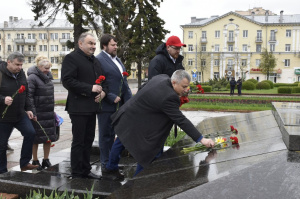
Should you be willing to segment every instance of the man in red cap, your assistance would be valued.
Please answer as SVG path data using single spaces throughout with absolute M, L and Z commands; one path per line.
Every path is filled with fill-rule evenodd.
M 180 54 L 181 46 L 186 47 L 186 44 L 181 43 L 180 39 L 176 36 L 172 36 L 168 38 L 167 42 L 160 45 L 156 50 L 156 56 L 150 61 L 149 70 L 148 76 L 149 80 L 153 77 L 159 74 L 167 74 L 170 78 L 176 70 L 182 69 L 184 70 L 182 63 L 184 57 Z

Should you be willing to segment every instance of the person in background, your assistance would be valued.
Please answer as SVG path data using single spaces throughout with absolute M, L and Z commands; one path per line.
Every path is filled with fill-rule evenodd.
M 6 153 L 8 141 L 12 131 L 14 127 L 15 128 L 20 131 L 23 137 L 24 137 L 21 152 L 20 165 L 21 171 L 36 169 L 39 166 L 30 164 L 29 161 L 31 160 L 33 143 L 35 136 L 35 131 L 30 120 L 31 119 L 35 119 L 30 104 L 26 98 L 27 92 L 27 82 L 25 74 L 22 68 L 23 64 L 25 60 L 24 56 L 18 52 L 14 52 L 9 55 L 6 62 L 0 62 L 0 112 L 2 117 L 0 117 L 0 127 L 1 131 L 0 142 L 0 173 L 7 173 L 7 158 Z M 16 94 L 14 98 L 11 97 L 22 87 L 20 86 L 25 86 L 25 90 Z M 8 105 L 7 111 L 3 116 L 3 113 Z
M 236 84 L 235 78 L 233 76 L 232 79 L 230 81 L 230 96 L 233 96 L 234 95 L 234 91 Z
M 104 34 L 100 40 L 100 45 L 102 52 L 96 56 L 99 61 L 106 76 L 106 84 L 107 82 L 109 92 L 107 93 L 106 98 L 102 101 L 101 106 L 101 112 L 97 116 L 98 118 L 99 136 L 100 160 L 102 173 L 106 173 L 105 166 L 108 162 L 110 150 L 115 139 L 115 133 L 113 128 L 111 124 L 111 115 L 128 100 L 133 96 L 127 82 L 127 77 L 123 76 L 123 72 L 127 72 L 122 62 L 117 56 L 117 41 L 115 37 L 109 34 Z
M 61 78 L 63 86 L 68 90 L 68 95 L 66 105 L 66 109 L 68 112 L 72 125 L 72 133 L 73 137 L 71 149 L 71 160 L 72 178 L 82 178 L 99 179 L 102 177 L 91 172 L 90 156 L 91 150 L 95 135 L 96 121 L 96 113 L 100 112 L 99 98 L 103 99 L 108 91 L 105 81 L 100 86 L 95 81 L 101 76 L 105 76 L 101 65 L 98 60 L 93 56 L 96 49 L 96 39 L 93 34 L 85 32 L 81 34 L 78 40 L 78 45 L 79 47 L 65 57 L 62 64 Z
M 28 85 L 28 96 L 30 103 L 33 108 L 33 113 L 37 118 L 37 120 L 43 128 L 41 128 L 37 122 L 33 121 L 32 122 L 36 132 L 36 134 L 33 146 L 33 158 L 32 165 L 38 165 L 38 171 L 52 166 L 50 162 L 49 157 L 51 142 L 56 141 L 56 129 L 54 107 L 54 86 L 52 81 L 53 79 L 50 69 L 52 65 L 46 57 L 42 56 L 38 56 L 35 61 L 36 65 L 29 68 L 27 72 L 28 78 L 27 77 Z M 43 144 L 44 156 L 41 166 L 37 156 L 39 144 Z
M 184 69 L 182 62 L 184 58 L 180 53 L 181 47 L 186 47 L 186 44 L 181 43 L 180 39 L 176 36 L 173 36 L 169 37 L 166 43 L 162 43 L 156 50 L 156 55 L 150 62 L 148 72 L 149 70 L 149 77 L 148 75 L 149 80 L 156 75 L 163 74 L 167 74 L 170 78 L 176 70 L 183 69 Z
M 242 82 L 242 80 L 239 76 L 239 80 L 238 78 L 237 83 L 238 95 L 241 96 Z
M 169 134 L 173 124 L 177 124 L 180 128 L 196 142 L 200 142 L 207 147 L 214 147 L 214 140 L 204 138 L 191 122 L 187 119 L 179 109 L 180 103 L 180 97 L 186 93 L 190 82 L 190 75 L 184 70 L 176 70 L 171 78 L 165 74 L 157 75 L 150 81 L 135 95 L 114 114 L 112 116 L 112 124 L 116 133 L 118 136 L 112 147 L 108 163 L 105 168 L 118 179 L 122 179 L 122 176 L 119 171 L 118 165 L 120 158 L 120 154 L 125 147 L 138 163 L 135 175 L 137 175 L 143 168 L 147 167 L 157 158 L 157 154 L 159 154 Z

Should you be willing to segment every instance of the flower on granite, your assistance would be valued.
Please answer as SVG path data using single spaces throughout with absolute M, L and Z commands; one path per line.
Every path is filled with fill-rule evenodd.
M 204 90 L 200 84 L 196 85 L 196 86 L 198 90 L 197 92 L 198 94 L 201 93 L 203 94 L 204 92 Z
M 233 134 L 237 135 L 238 134 L 238 130 L 232 125 L 230 127 Z
M 20 94 L 24 92 L 26 88 L 25 87 L 24 85 L 21 85 L 19 89 L 10 97 L 12 98 L 13 100 L 15 96 L 19 93 L 20 93 Z M 3 119 L 9 107 L 9 106 L 8 104 L 2 114 L 2 119 Z
M 232 142 L 232 144 L 238 144 L 238 138 L 236 137 L 232 137 L 231 135 L 230 139 Z

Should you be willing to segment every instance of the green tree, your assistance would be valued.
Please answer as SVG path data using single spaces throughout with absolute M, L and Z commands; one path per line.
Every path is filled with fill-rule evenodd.
M 93 28 L 96 32 L 97 37 L 100 37 L 101 31 L 98 21 L 99 21 L 100 12 L 99 8 L 103 3 L 98 0 L 86 0 L 88 1 L 82 0 L 31 0 L 31 4 L 32 10 L 35 14 L 34 20 L 37 20 L 44 16 L 48 16 L 48 19 L 41 23 L 45 24 L 45 23 L 49 22 L 48 24 L 53 23 L 56 18 L 57 14 L 61 12 L 65 15 L 70 23 L 74 25 L 74 43 L 70 42 L 67 43 L 68 47 L 71 48 L 77 47 L 78 43 L 78 39 L 81 34 L 89 29 L 83 28 L 88 26 Z
M 259 66 L 260 70 L 261 68 L 262 73 L 267 75 L 267 80 L 269 80 L 270 72 L 271 74 L 276 66 L 276 59 L 272 52 L 268 52 L 267 49 L 263 49 L 265 50 L 261 53 L 261 62 Z
M 141 74 L 143 66 L 148 66 L 149 61 L 155 56 L 155 50 L 162 42 L 166 35 L 169 31 L 164 29 L 163 26 L 165 23 L 162 19 L 158 17 L 157 9 L 162 1 L 163 0 L 112 0 L 110 1 L 106 1 L 101 9 L 102 17 L 102 23 L 104 28 L 104 32 L 108 33 L 111 32 L 115 35 L 118 41 L 118 55 L 122 60 L 127 69 L 130 70 L 131 63 L 137 63 L 138 79 L 138 86 L 141 86 Z

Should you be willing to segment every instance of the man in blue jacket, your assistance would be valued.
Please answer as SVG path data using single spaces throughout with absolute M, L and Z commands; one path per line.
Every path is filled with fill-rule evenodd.
M 105 80 L 108 86 L 108 92 L 105 99 L 101 103 L 101 112 L 97 115 L 98 119 L 99 137 L 100 159 L 102 171 L 105 173 L 105 166 L 108 162 L 109 156 L 110 151 L 115 138 L 115 133 L 111 124 L 111 115 L 119 109 L 125 102 L 131 98 L 132 94 L 127 82 L 127 78 L 124 74 L 126 70 L 122 62 L 117 56 L 117 41 L 115 37 L 108 34 L 104 34 L 100 40 L 100 45 L 102 52 L 96 56 L 100 63 L 105 74 L 106 78 Z

